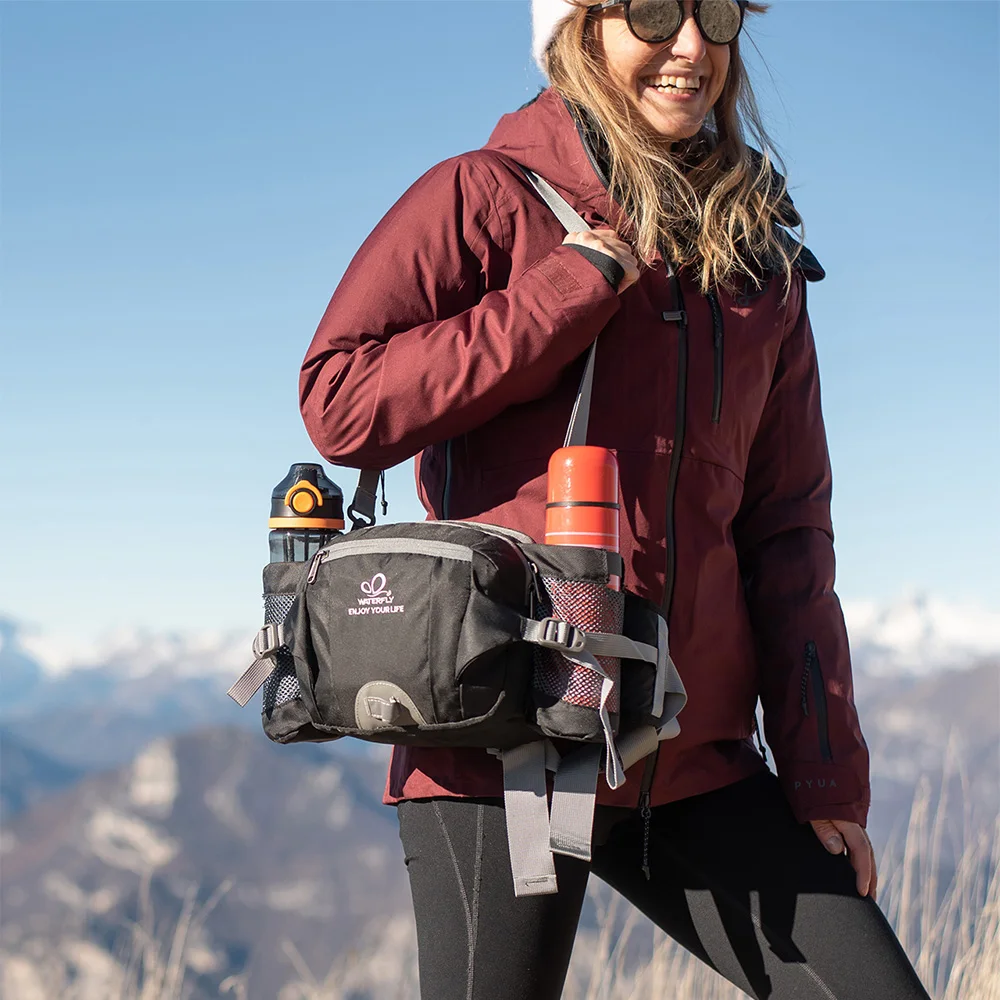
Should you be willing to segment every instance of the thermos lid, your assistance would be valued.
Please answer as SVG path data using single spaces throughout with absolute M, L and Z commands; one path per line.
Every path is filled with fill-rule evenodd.
M 593 505 L 618 509 L 618 466 L 614 454 L 607 448 L 583 445 L 560 448 L 552 454 L 548 467 L 547 507 L 560 506 Z
M 291 466 L 287 475 L 275 487 L 272 493 L 269 526 L 273 528 L 317 528 L 341 531 L 344 527 L 343 491 L 326 476 L 322 466 L 315 463 L 296 463 Z

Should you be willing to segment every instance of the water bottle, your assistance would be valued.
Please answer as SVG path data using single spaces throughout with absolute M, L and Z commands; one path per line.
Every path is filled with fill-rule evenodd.
M 343 494 L 341 489 L 326 476 L 322 466 L 314 463 L 296 463 L 291 466 L 287 475 L 272 491 L 269 540 L 270 562 L 307 562 L 317 551 L 342 532 L 344 525 Z
M 553 452 L 548 467 L 545 544 L 582 546 L 619 552 L 618 464 L 615 455 L 609 449 L 593 446 L 568 446 Z M 619 634 L 623 626 L 623 601 L 609 592 L 621 591 L 621 577 L 613 573 L 606 586 L 587 581 L 545 581 L 554 616 L 589 631 Z M 598 710 L 603 703 L 613 717 L 620 709 L 620 661 L 618 657 L 597 656 L 613 686 L 605 701 L 602 695 L 602 681 L 596 674 L 564 657 L 548 656 L 542 664 L 536 665 L 535 686 L 547 694 L 576 705 Z
M 593 446 L 571 446 L 558 449 L 551 457 L 548 468 L 548 501 L 546 505 L 545 544 L 564 544 L 601 548 L 617 553 L 619 549 L 618 465 L 614 455 L 609 449 Z M 619 590 L 622 582 L 616 575 L 609 580 L 610 589 Z

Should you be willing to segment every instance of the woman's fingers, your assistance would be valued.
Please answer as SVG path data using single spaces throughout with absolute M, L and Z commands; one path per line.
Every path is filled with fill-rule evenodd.
M 619 294 L 636 282 L 639 276 L 638 263 L 630 246 L 618 236 L 613 229 L 595 229 L 587 231 L 568 234 L 563 241 L 564 244 L 576 244 L 594 249 L 611 257 L 619 263 L 625 274 L 618 288 Z
M 811 824 L 817 836 L 829 852 L 840 855 L 846 849 L 850 861 L 856 873 L 858 891 L 860 895 L 871 895 L 873 901 L 877 896 L 877 873 L 873 847 L 865 829 L 856 823 L 840 820 L 812 820 Z

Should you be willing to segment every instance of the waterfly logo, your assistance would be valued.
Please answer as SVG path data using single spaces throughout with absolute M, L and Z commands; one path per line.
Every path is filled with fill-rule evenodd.
M 391 601 L 391 591 L 386 591 L 387 580 L 384 574 L 379 573 L 374 576 L 370 582 L 362 582 L 360 586 L 363 593 L 369 598 L 375 598 L 386 593 Z
M 401 614 L 406 612 L 403 605 L 394 603 L 392 591 L 387 586 L 387 577 L 382 573 L 376 573 L 370 581 L 363 581 L 360 586 L 363 596 L 356 599 L 358 607 L 348 607 L 348 616 L 354 616 L 376 614 Z

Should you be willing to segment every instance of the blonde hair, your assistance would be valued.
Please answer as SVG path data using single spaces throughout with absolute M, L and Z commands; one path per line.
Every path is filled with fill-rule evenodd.
M 545 53 L 546 70 L 553 87 L 571 104 L 596 135 L 607 161 L 609 191 L 626 216 L 620 221 L 640 257 L 650 264 L 661 246 L 676 264 L 695 268 L 703 294 L 715 285 L 733 290 L 741 279 L 749 278 L 759 289 L 764 272 L 782 272 L 790 289 L 792 267 L 801 250 L 801 221 L 787 197 L 785 180 L 772 164 L 782 162 L 766 133 L 739 51 L 739 38 L 730 44 L 731 60 L 723 90 L 702 130 L 693 139 L 676 141 L 668 152 L 661 136 L 651 130 L 632 99 L 612 82 L 583 0 L 569 0 L 581 7 L 562 22 Z M 768 5 L 750 2 L 747 13 L 764 13 Z M 743 135 L 748 128 L 761 152 L 749 148 Z M 781 227 L 799 227 L 794 237 Z

